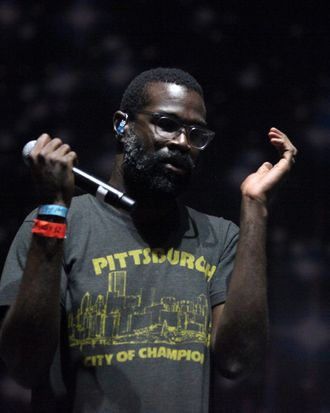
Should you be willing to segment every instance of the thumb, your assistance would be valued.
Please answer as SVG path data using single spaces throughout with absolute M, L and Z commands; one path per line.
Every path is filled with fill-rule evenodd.
M 260 174 L 264 174 L 270 171 L 273 167 L 273 165 L 269 162 L 265 162 L 258 168 L 257 173 Z

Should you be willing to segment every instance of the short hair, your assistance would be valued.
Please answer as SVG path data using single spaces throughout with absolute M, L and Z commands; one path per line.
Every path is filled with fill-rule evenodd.
M 184 86 L 188 89 L 193 90 L 199 94 L 203 99 L 204 97 L 202 88 L 194 77 L 188 73 L 180 69 L 174 68 L 167 68 L 159 67 L 152 69 L 143 72 L 133 79 L 126 89 L 121 100 L 120 110 L 131 115 L 136 113 L 148 104 L 149 98 L 147 91 L 147 85 L 151 83 L 161 82 L 166 83 L 174 83 L 178 85 Z

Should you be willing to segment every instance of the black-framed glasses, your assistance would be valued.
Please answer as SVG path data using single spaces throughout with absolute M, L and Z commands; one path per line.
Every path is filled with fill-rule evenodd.
M 204 127 L 196 124 L 192 125 L 185 124 L 179 119 L 175 116 L 159 112 L 139 111 L 138 113 L 144 114 L 150 116 L 152 123 L 155 127 L 155 131 L 156 135 L 162 139 L 167 140 L 171 140 L 176 138 L 182 133 L 182 129 L 184 129 L 186 133 L 187 139 L 191 147 L 201 150 L 205 149 L 214 137 L 216 133 Z

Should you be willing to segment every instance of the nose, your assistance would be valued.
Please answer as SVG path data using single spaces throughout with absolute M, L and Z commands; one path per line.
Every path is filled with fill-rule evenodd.
M 182 150 L 189 151 L 191 148 L 188 138 L 188 134 L 187 130 L 183 127 L 182 127 L 176 136 L 172 139 L 171 138 L 170 144 L 174 145 Z

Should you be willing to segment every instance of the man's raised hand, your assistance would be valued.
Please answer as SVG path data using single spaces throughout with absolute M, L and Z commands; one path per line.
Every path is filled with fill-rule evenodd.
M 268 133 L 268 135 L 270 142 L 278 151 L 280 155 L 279 161 L 273 165 L 268 162 L 263 163 L 255 173 L 253 173 L 246 178 L 241 185 L 241 189 L 242 195 L 259 202 L 263 204 L 266 204 L 268 198 L 273 189 L 279 184 L 291 169 L 295 161 L 295 157 L 297 154 L 297 150 L 288 137 L 278 129 L 273 126 Z
M 35 145 L 29 155 L 29 162 L 31 166 L 33 176 L 39 195 L 41 203 L 62 204 L 69 207 L 74 191 L 74 178 L 72 168 L 77 160 L 77 154 L 71 150 L 69 145 L 65 144 L 58 138 L 53 139 L 47 134 L 42 134 L 37 140 Z

